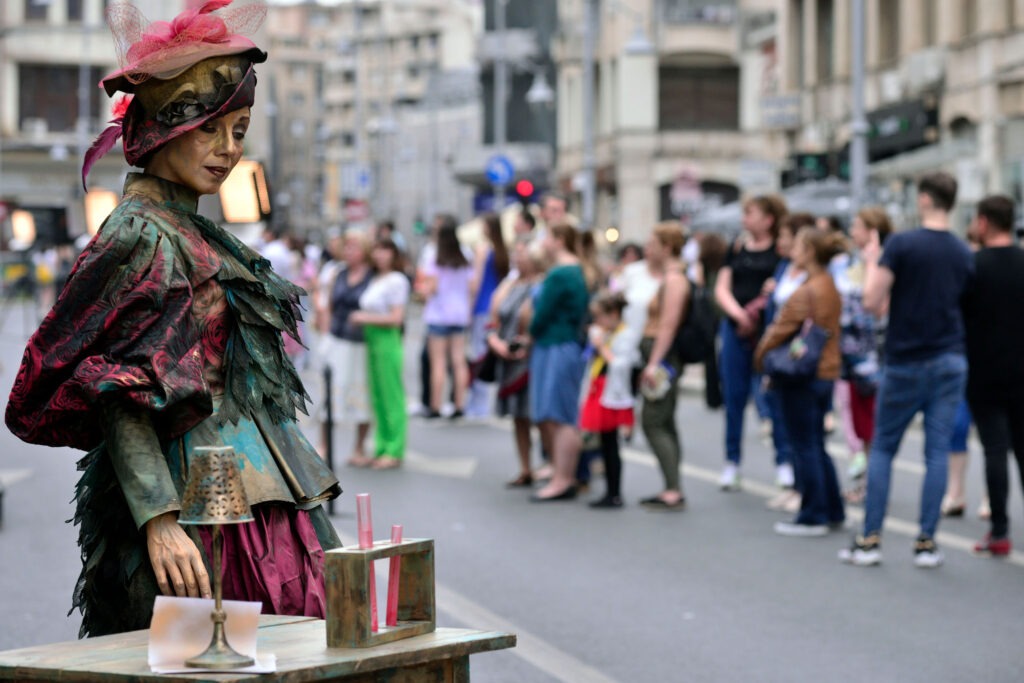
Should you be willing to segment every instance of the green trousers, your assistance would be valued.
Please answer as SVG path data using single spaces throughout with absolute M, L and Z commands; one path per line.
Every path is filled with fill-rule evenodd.
M 364 329 L 368 360 L 368 379 L 371 402 L 375 416 L 375 456 L 388 456 L 399 458 L 404 456 L 407 434 L 407 424 L 406 403 L 402 377 L 403 365 L 403 353 L 399 328 L 368 325 Z
M 673 354 L 666 360 L 676 373 L 676 378 L 667 394 L 660 399 L 652 400 L 644 399 L 641 414 L 641 424 L 645 437 L 657 459 L 664 479 L 666 490 L 674 490 L 681 491 L 679 470 L 682 456 L 682 449 L 675 419 L 677 399 L 677 386 L 684 368 Z M 641 342 L 641 353 L 645 364 L 649 358 L 654 340 L 646 336 Z

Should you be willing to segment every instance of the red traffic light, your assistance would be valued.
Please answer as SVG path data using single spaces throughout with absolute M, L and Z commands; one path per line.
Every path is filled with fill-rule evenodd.
M 535 190 L 534 184 L 530 181 L 525 179 L 517 182 L 515 186 L 516 194 L 523 198 L 530 197 L 534 194 Z

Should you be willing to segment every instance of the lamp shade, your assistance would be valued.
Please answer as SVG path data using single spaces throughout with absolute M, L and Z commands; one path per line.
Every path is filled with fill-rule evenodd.
M 243 486 L 233 447 L 196 447 L 189 468 L 189 474 L 178 522 L 184 525 L 205 525 L 242 523 L 252 521 L 253 517 Z

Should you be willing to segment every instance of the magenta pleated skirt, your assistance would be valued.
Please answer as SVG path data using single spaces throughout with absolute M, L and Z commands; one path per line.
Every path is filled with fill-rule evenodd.
M 324 619 L 325 613 L 324 553 L 307 512 L 277 504 L 263 504 L 252 507 L 254 522 L 222 526 L 223 548 L 223 599 L 262 602 L 262 614 L 306 616 Z M 200 533 L 207 557 L 212 557 L 212 528 L 201 525 Z

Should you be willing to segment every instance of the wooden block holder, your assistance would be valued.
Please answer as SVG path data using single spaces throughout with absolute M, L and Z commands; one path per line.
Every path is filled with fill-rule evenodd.
M 327 646 L 333 648 L 367 648 L 435 631 L 436 621 L 434 566 L 434 543 L 432 539 L 409 539 L 396 544 L 386 541 L 376 541 L 371 549 L 361 549 L 357 547 L 339 548 L 325 552 Z M 376 633 L 371 631 L 371 607 L 369 597 L 369 572 L 372 561 L 400 556 L 401 563 L 398 605 L 398 626 L 385 627 L 384 610 L 380 609 L 379 628 Z

